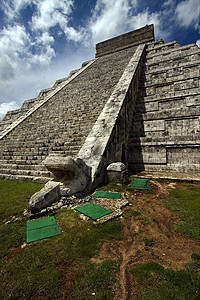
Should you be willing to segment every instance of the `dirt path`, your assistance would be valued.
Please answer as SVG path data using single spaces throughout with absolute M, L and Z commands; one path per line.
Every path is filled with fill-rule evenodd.
M 109 241 L 104 244 L 101 249 L 98 258 L 93 258 L 93 262 L 101 262 L 106 258 L 119 259 L 119 266 L 118 279 L 121 285 L 121 289 L 116 296 L 115 299 L 120 299 L 124 300 L 131 299 L 137 299 L 137 285 L 129 271 L 129 268 L 134 265 L 140 263 L 142 264 L 150 260 L 154 260 L 166 268 L 171 268 L 177 270 L 183 268 L 186 263 L 191 260 L 191 255 L 193 252 L 200 253 L 200 247 L 195 240 L 182 236 L 178 233 L 175 232 L 173 228 L 178 219 L 176 215 L 162 206 L 169 194 L 169 190 L 177 187 L 180 183 L 172 183 L 153 181 L 152 179 L 149 191 L 136 191 L 126 192 L 126 196 L 129 200 L 130 206 L 124 209 L 124 211 L 128 211 L 131 209 L 141 212 L 141 216 L 134 216 L 127 218 L 121 217 L 121 221 L 123 225 L 123 240 L 117 241 Z M 150 246 L 145 245 L 145 240 L 151 244 Z

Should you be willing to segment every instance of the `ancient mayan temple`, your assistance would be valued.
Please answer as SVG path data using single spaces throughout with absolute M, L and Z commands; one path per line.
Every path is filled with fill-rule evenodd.
M 70 73 L 68 77 L 59 80 L 50 88 L 41 91 L 37 98 L 25 101 L 20 109 L 8 112 L 0 125 L 0 178 L 39 182 L 46 182 L 53 176 L 42 162 L 49 157 L 72 157 L 79 164 L 79 160 L 91 169 L 90 178 L 91 185 L 95 186 L 103 180 L 106 168 L 112 162 L 124 162 L 130 172 L 144 171 L 148 174 L 159 177 L 164 173 L 166 178 L 189 178 L 197 179 L 200 171 L 199 130 L 200 116 L 199 112 L 200 102 L 199 74 L 200 70 L 200 49 L 194 44 L 182 46 L 176 41 L 165 43 L 161 40 L 155 40 L 153 24 L 100 43 L 96 45 L 96 59 L 83 63 L 81 68 Z M 80 173 L 83 168 L 80 163 Z M 74 176 L 70 172 L 69 166 L 69 176 Z

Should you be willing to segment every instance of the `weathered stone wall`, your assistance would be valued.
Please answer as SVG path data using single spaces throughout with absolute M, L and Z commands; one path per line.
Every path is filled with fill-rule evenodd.
M 136 109 L 136 113 L 132 126 L 131 138 L 129 142 L 128 151 L 129 156 L 128 161 L 129 170 L 135 172 L 143 170 L 152 171 L 162 171 L 194 173 L 198 174 L 200 170 L 200 104 L 200 90 L 199 83 L 200 61 L 200 49 L 194 44 L 181 47 L 177 42 L 165 44 L 161 44 L 156 41 L 149 44 L 146 51 L 146 61 L 140 81 L 140 91 Z

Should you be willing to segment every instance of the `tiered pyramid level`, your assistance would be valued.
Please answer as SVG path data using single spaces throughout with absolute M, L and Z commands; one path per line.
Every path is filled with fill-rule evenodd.
M 177 42 L 173 42 L 165 44 L 161 40 L 147 44 L 146 52 L 146 60 L 140 80 L 140 85 L 138 102 L 136 108 L 136 114 L 133 121 L 128 150 L 129 160 L 129 170 L 140 170 L 163 172 L 174 172 L 200 174 L 200 125 L 200 88 L 199 84 L 200 66 L 200 49 L 194 44 L 181 47 Z

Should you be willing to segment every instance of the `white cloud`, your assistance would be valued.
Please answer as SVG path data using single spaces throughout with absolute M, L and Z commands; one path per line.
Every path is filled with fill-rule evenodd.
M 138 4 L 137 0 L 130 1 L 128 0 L 98 0 L 95 7 L 92 18 L 89 25 L 89 29 L 92 34 L 94 42 L 96 43 L 101 41 L 112 37 L 147 25 L 148 24 L 155 24 L 155 31 L 158 36 L 162 34 L 166 36 L 166 32 L 162 32 L 160 24 L 162 23 L 161 20 L 162 15 L 160 12 L 156 13 L 150 13 L 148 8 L 138 14 L 137 10 Z
M 49 35 L 47 32 L 46 32 L 42 33 L 42 35 L 37 39 L 37 43 L 42 43 L 44 45 L 52 44 L 54 41 L 54 37 Z
M 138 14 L 137 15 L 132 17 L 132 21 L 134 25 L 135 29 L 137 29 L 144 26 L 148 24 L 154 24 L 154 28 L 157 35 L 158 35 L 162 34 L 159 32 L 161 31 L 160 26 L 160 22 L 159 18 L 160 14 L 158 13 L 149 13 L 148 9 L 143 12 Z
M 96 42 L 102 41 L 102 40 L 113 37 L 117 34 L 122 33 L 127 30 L 127 25 L 132 23 L 130 19 L 129 19 L 131 11 L 136 5 L 138 1 L 133 1 L 131 2 L 127 0 L 97 0 L 97 1 L 89 27 L 92 33 L 93 39 Z
M 8 111 L 18 109 L 19 107 L 15 101 L 10 101 L 12 102 L 4 103 L 0 104 L 0 121 L 1 121 L 7 112 Z
M 73 4 L 74 1 L 70 0 L 62 0 L 64 1 L 56 0 L 40 0 L 36 1 L 37 8 L 37 12 L 35 14 L 32 18 L 32 20 L 30 24 L 32 29 L 36 31 L 39 30 L 45 32 L 43 31 L 48 31 L 48 30 L 56 25 L 59 25 L 62 30 L 67 34 L 68 32 L 67 30 L 68 26 L 67 25 L 69 20 L 69 16 L 72 12 Z M 74 34 L 69 35 L 69 38 L 75 36 L 75 39 L 77 39 L 74 32 Z M 71 33 L 70 29 L 69 33 Z M 75 28 L 74 31 L 75 33 Z
M 168 0 L 164 2 L 163 6 L 166 7 L 171 6 L 175 3 L 174 0 Z
M 200 40 L 197 40 L 196 43 L 199 48 L 200 48 Z
M 199 0 L 186 0 L 181 2 L 180 2 L 177 7 L 175 12 L 177 16 L 179 24 L 184 27 L 194 26 L 197 30 L 199 25 L 198 25 L 200 10 L 200 4 Z
M 26 56 L 26 48 L 30 41 L 29 37 L 24 27 L 25 26 L 15 25 L 13 27 L 9 26 L 8 27 L 3 29 L 0 34 L 0 80 L 8 80 L 13 77 L 15 76 L 19 61 L 21 56 L 24 55 Z

